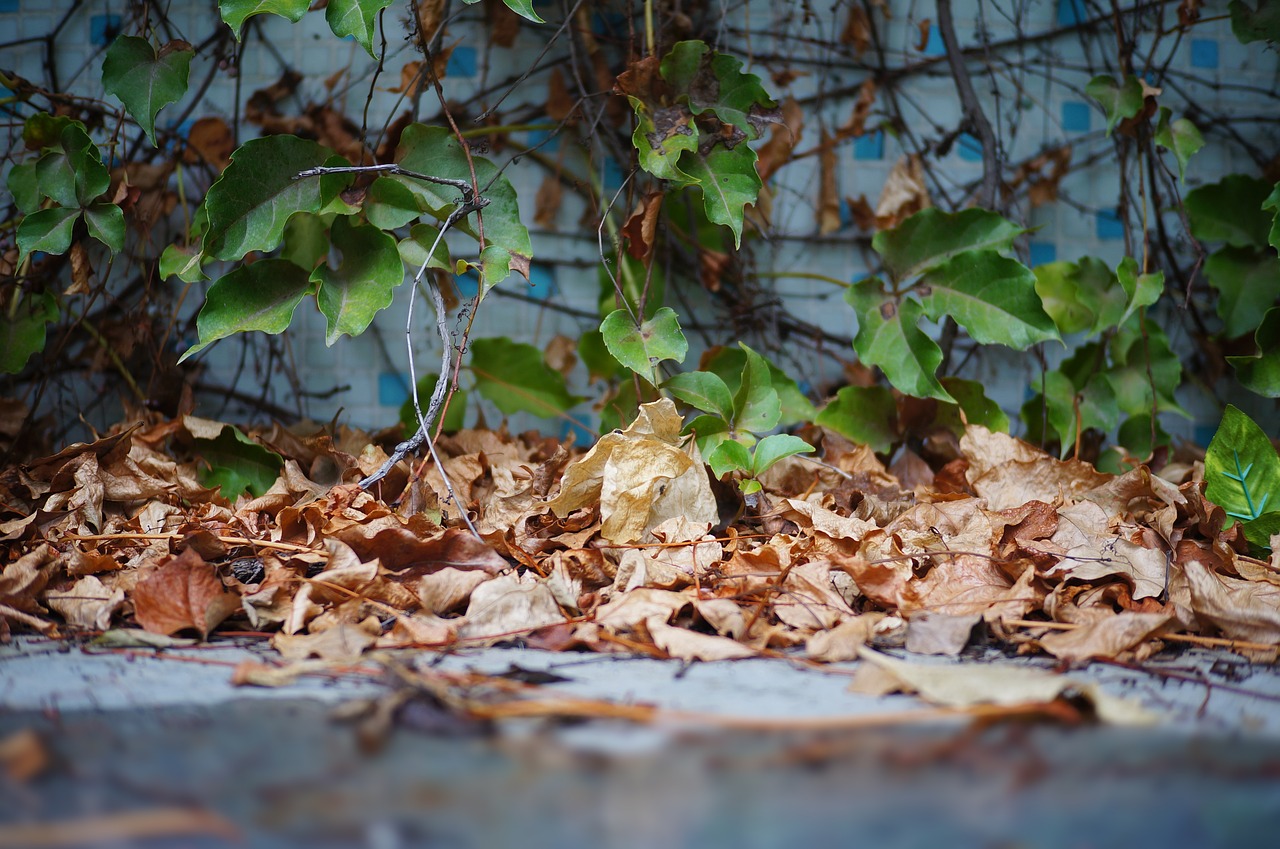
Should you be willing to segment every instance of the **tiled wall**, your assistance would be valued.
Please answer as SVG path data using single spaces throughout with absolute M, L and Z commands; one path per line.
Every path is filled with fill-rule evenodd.
M 1070 172 L 1061 185 L 1068 202 L 1014 213 L 1038 228 L 1023 249 L 1031 265 L 1095 254 L 1114 264 L 1123 253 L 1123 226 L 1116 216 L 1116 167 L 1101 112 L 1083 93 L 1090 57 L 1078 37 L 1067 34 L 1034 43 L 1021 59 L 1024 70 L 974 78 L 982 98 L 992 108 L 991 85 L 1000 87 L 998 130 L 1012 141 L 1006 155 L 1013 161 L 1068 141 L 1074 148 L 1073 162 L 1098 161 Z M 325 348 L 323 318 L 306 302 L 298 309 L 288 345 L 301 385 L 316 393 L 347 386 L 333 397 L 298 400 L 278 376 L 271 393 L 277 403 L 325 420 L 338 411 L 349 424 L 375 427 L 393 422 L 409 388 L 404 321 L 410 290 L 406 285 L 368 334 Z M 535 258 L 529 287 L 513 277 L 506 283 L 533 301 L 487 298 L 472 330 L 475 336 L 504 335 L 544 347 L 557 332 L 575 336 L 595 322 L 537 307 L 542 300 L 593 310 L 599 293 L 597 233 L 580 228 L 583 203 L 567 191 L 555 231 L 532 230 Z M 270 50 L 255 40 L 244 54 L 239 81 L 219 73 L 179 132 L 203 114 L 230 116 L 253 91 L 277 80 L 285 65 L 309 75 L 299 94 L 303 100 L 327 97 L 322 80 L 345 66 L 351 74 L 332 94 L 336 106 L 358 120 L 370 87 L 372 63 L 357 44 L 335 40 L 318 12 L 296 25 L 271 17 L 258 18 Z M 101 50 L 125 23 L 117 4 L 94 0 L 70 12 L 67 0 L 0 0 L 0 65 L 36 80 L 45 80 L 43 44 L 13 41 L 46 35 L 67 14 L 55 51 L 60 82 L 99 95 Z M 755 244 L 755 268 L 766 272 L 799 269 L 853 281 L 867 274 L 874 260 L 845 203 L 843 231 L 817 239 L 812 208 L 818 193 L 817 156 L 784 167 L 776 177 L 771 240 Z M 1274 93 L 1277 88 L 1277 53 L 1263 45 L 1241 46 L 1231 34 L 1224 3 L 1206 3 L 1203 23 L 1180 41 L 1172 66 L 1178 85 L 1160 100 L 1176 107 L 1180 97 L 1254 113 L 1249 86 Z M 755 56 L 789 55 L 807 72 L 778 94 L 803 98 L 858 83 L 866 73 L 852 66 L 824 70 L 800 64 L 807 56 L 804 35 L 830 39 L 830 22 L 805 25 L 790 4 L 756 2 L 749 5 L 752 39 L 729 34 L 726 41 L 769 86 L 770 62 Z M 449 39 L 460 39 L 449 59 L 445 90 L 452 100 L 490 99 L 493 84 L 533 64 L 542 43 L 525 29 L 513 50 L 491 48 L 476 34 L 482 6 L 456 6 L 459 15 Z M 1017 35 L 1003 13 L 1025 5 L 1024 32 L 1036 33 L 1090 19 L 1101 7 L 1085 0 L 959 1 L 956 15 L 960 41 L 972 45 L 983 30 L 996 42 Z M 873 204 L 904 144 L 887 131 L 873 129 L 840 149 L 840 197 L 866 196 Z M 937 61 L 904 89 L 904 113 L 920 137 L 938 136 L 960 124 L 961 108 L 944 61 Z M 782 278 L 776 282 L 793 314 L 848 337 L 857 329 L 839 288 L 811 280 Z M 932 2 L 891 2 L 896 15 L 883 32 L 890 62 L 923 62 L 945 54 L 937 27 L 931 27 L 921 50 L 919 23 L 935 14 Z M 1029 357 L 984 356 L 972 360 L 965 376 L 981 379 L 1004 406 L 1014 412 L 1028 395 Z M 981 178 L 981 149 L 976 139 L 965 134 L 938 163 L 938 205 L 963 200 L 963 186 Z M 400 3 L 387 10 L 387 67 L 373 96 L 371 116 L 391 115 L 403 107 L 398 95 L 389 91 L 404 64 L 417 58 L 402 39 Z M 201 355 L 212 376 L 225 382 L 241 367 L 247 377 L 264 367 L 255 340 L 225 340 Z M 1257 170 L 1219 135 L 1209 134 L 1210 143 L 1188 170 L 1187 189 L 1237 169 Z M 167 6 L 177 36 L 195 42 L 212 30 L 214 3 L 173 0 Z M 427 300 L 415 306 L 414 358 L 420 373 L 437 368 L 439 349 Z M 526 220 L 532 222 L 535 195 L 545 172 L 519 163 L 507 171 L 519 194 Z M 789 362 L 785 350 L 774 357 L 817 387 L 838 375 L 837 363 Z M 578 147 L 553 137 L 540 151 L 586 176 Z M 617 189 L 624 177 L 616 162 L 594 165 L 607 192 Z M 545 98 L 545 78 L 538 77 L 503 105 Z M 1238 131 L 1274 147 L 1276 125 L 1243 124 Z M 830 127 L 845 121 L 851 99 L 824 105 Z M 517 133 L 517 140 L 533 146 L 548 139 L 546 129 Z M 1191 396 L 1188 405 L 1216 421 L 1212 406 Z M 585 405 L 573 418 L 595 426 Z M 193 63 L 192 80 L 200 79 L 205 57 Z M 171 106 L 160 114 L 161 126 L 179 112 Z M 476 283 L 463 279 L 458 287 L 465 297 Z M 1204 437 L 1173 419 L 1167 426 Z M 541 426 L 554 432 L 573 425 L 553 422 Z M 806 131 L 806 145 L 817 139 L 816 125 Z M 620 18 L 599 20 L 600 26 L 623 24 Z M 540 424 L 523 418 L 517 427 Z

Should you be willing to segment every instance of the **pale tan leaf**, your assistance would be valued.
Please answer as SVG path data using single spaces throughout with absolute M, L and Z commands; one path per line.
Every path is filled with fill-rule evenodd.
M 719 636 L 704 634 L 668 625 L 661 615 L 651 617 L 645 621 L 645 627 L 654 643 L 673 657 L 688 660 L 708 661 L 738 659 L 757 656 L 757 651 L 734 640 Z
M 565 622 L 566 618 L 556 602 L 553 592 L 546 584 L 530 576 L 522 578 L 513 573 L 500 576 L 480 585 L 472 591 L 464 622 L 457 636 L 471 644 L 490 644 L 522 635 L 536 629 Z
M 1273 583 L 1246 581 L 1213 573 L 1201 561 L 1191 560 L 1182 564 L 1182 570 L 1189 584 L 1192 610 L 1198 617 L 1215 625 L 1228 637 L 1262 643 L 1280 643 L 1280 587 Z
M 1115 658 L 1158 635 L 1174 619 L 1171 615 L 1163 613 L 1138 613 L 1125 611 L 1114 615 L 1107 615 L 1069 631 L 1053 631 L 1039 638 L 1038 642 L 1049 653 L 1064 660 L 1078 662 L 1096 658 Z
M 981 614 L 951 615 L 929 611 L 922 611 L 912 616 L 908 621 L 906 640 L 906 651 L 918 654 L 956 656 L 965 648 L 972 634 L 973 628 L 981 618 Z
M 70 589 L 60 592 L 52 591 L 45 593 L 45 599 L 50 608 L 62 615 L 68 625 L 87 630 L 105 631 L 109 629 L 112 617 L 125 603 L 125 593 L 121 588 L 109 589 L 97 577 L 90 575 L 79 579 Z
M 371 617 L 366 622 L 358 624 L 341 624 L 316 634 L 304 634 L 288 635 L 278 632 L 272 639 L 272 645 L 288 662 L 304 661 L 311 658 L 337 662 L 352 662 L 358 660 L 361 654 L 374 643 L 380 631 L 377 621 Z

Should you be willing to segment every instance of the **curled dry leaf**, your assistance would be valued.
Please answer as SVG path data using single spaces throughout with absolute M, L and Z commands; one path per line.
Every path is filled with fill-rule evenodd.
M 912 215 L 932 205 L 924 179 L 922 159 L 918 154 L 911 154 L 899 158 L 888 175 L 875 210 L 876 226 L 880 229 L 891 229 Z

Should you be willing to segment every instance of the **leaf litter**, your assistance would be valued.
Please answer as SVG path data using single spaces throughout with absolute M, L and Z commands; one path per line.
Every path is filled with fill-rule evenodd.
M 1148 713 L 1059 674 L 1012 664 L 968 661 L 950 666 L 896 659 L 881 649 L 955 658 L 974 645 L 996 645 L 1010 654 L 1052 656 L 1065 670 L 1094 660 L 1137 663 L 1172 643 L 1219 646 L 1271 663 L 1280 651 L 1280 555 L 1258 560 L 1220 508 L 1205 499 L 1202 466 L 1191 462 L 1109 476 L 1078 460 L 1060 460 L 1010 436 L 969 425 L 959 442 L 960 456 L 939 470 L 915 469 L 908 486 L 868 450 L 816 426 L 804 434 L 821 452 L 786 459 L 762 476 L 764 491 L 751 508 L 725 483 L 711 480 L 671 401 L 645 405 L 635 423 L 582 451 L 535 433 L 473 430 L 438 437 L 435 447 L 459 505 L 432 464 L 398 467 L 368 493 L 355 484 L 387 458 L 377 439 L 356 431 L 269 430 L 252 434 L 255 443 L 281 456 L 279 475 L 256 495 L 223 493 L 200 466 L 199 438 L 223 425 L 189 418 L 136 425 L 0 471 L 0 535 L 7 556 L 0 577 L 0 636 L 29 631 L 53 638 L 93 638 L 104 649 L 254 637 L 270 643 L 280 661 L 242 664 L 232 678 L 244 685 L 279 686 L 301 675 L 384 668 L 408 680 L 441 708 L 481 717 L 595 715 L 649 721 L 661 711 L 543 694 L 533 683 L 407 672 L 388 649 L 449 650 L 506 643 L 556 650 L 635 654 L 693 662 L 774 656 L 809 665 L 859 660 L 852 687 L 864 692 L 910 691 L 943 710 L 1036 712 L 1061 718 L 1064 705 L 1088 704 L 1087 719 L 1150 722 Z M 460 523 L 458 508 L 466 509 L 480 538 Z

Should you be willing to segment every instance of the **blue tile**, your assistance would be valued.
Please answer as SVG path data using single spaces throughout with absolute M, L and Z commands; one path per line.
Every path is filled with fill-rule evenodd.
M 383 406 L 399 407 L 410 397 L 408 376 L 395 372 L 383 372 L 378 375 L 378 403 Z
M 1057 7 L 1057 21 L 1059 26 L 1070 26 L 1087 20 L 1087 12 L 1084 0 L 1058 0 Z
M 1032 267 L 1053 262 L 1057 260 L 1057 249 L 1055 244 L 1048 242 L 1044 242 L 1032 241 L 1029 246 L 1029 260 Z
M 1205 39 L 1193 39 L 1190 45 L 1191 61 L 1192 67 L 1212 69 L 1219 67 L 1219 46 L 1217 41 Z
M 591 417 L 589 413 L 579 413 L 566 416 L 562 421 L 559 437 L 565 441 L 572 433 L 575 445 L 582 446 L 588 446 L 594 443 L 598 435 L 593 426 Z
M 1077 101 L 1067 101 L 1062 103 L 1062 124 L 1065 131 L 1072 132 L 1087 132 L 1091 129 L 1092 109 L 1088 104 Z
M 1193 438 L 1196 444 L 1202 447 L 1207 447 L 1215 434 L 1217 429 L 1217 425 L 1209 424 L 1198 424 L 1193 429 Z
M 20 0 L 0 0 L 0 13 L 15 13 L 20 11 Z
M 962 160 L 972 162 L 980 162 L 982 159 L 982 149 L 981 142 L 975 137 L 970 134 L 966 133 L 959 136 L 957 148 L 958 155 Z
M 560 134 L 549 130 L 529 130 L 526 137 L 528 146 L 532 148 L 537 148 L 539 152 L 551 154 L 557 152 L 560 146 Z
M 617 161 L 611 157 L 606 157 L 603 168 L 602 181 L 603 188 L 607 196 L 611 196 L 621 188 L 624 175 L 622 169 Z
M 1123 239 L 1125 234 L 1125 227 L 1115 210 L 1101 210 L 1096 213 L 1096 237 L 1101 240 L 1112 240 Z
M 538 300 L 548 300 L 557 290 L 554 271 L 546 266 L 541 264 L 531 265 L 529 284 L 526 294 Z
M 854 158 L 860 160 L 875 160 L 882 159 L 884 155 L 884 137 L 882 132 L 878 131 L 858 138 L 854 143 Z
M 446 67 L 446 77 L 474 77 L 477 73 L 477 52 L 475 47 L 463 45 L 458 45 L 450 54 Z
M 454 284 L 459 296 L 464 299 L 474 299 L 479 289 L 479 278 L 474 270 L 469 270 L 463 274 L 454 276 Z
M 90 19 L 90 42 L 97 46 L 108 46 L 120 32 L 122 25 L 122 19 L 120 15 L 115 14 L 94 15 Z
M 946 52 L 939 28 L 936 23 L 930 26 L 926 43 L 923 51 L 924 55 L 931 56 L 938 56 L 945 55 Z

